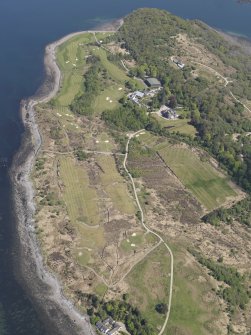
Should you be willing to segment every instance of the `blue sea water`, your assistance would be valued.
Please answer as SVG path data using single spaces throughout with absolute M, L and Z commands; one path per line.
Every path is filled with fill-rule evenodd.
M 107 21 L 121 17 L 133 10 L 140 7 L 155 7 L 165 9 L 184 18 L 199 19 L 204 21 L 213 27 L 251 39 L 251 4 L 240 4 L 234 0 L 96 0 L 0 0 L 0 335 L 6 334 L 17 335 L 49 334 L 49 331 L 40 319 L 34 307 L 34 301 L 30 301 L 29 294 L 20 284 L 18 273 L 14 273 L 13 261 L 14 251 L 12 247 L 15 236 L 15 221 L 13 217 L 13 205 L 11 199 L 11 187 L 7 169 L 1 166 L 1 161 L 10 163 L 14 154 L 18 149 L 23 130 L 19 116 L 19 104 L 21 99 L 33 95 L 43 80 L 43 55 L 45 45 L 54 40 L 70 32 L 88 29 Z

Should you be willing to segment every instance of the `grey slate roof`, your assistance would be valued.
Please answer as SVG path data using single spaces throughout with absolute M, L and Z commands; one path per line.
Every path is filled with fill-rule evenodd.
M 155 78 L 147 78 L 146 81 L 150 86 L 161 86 L 161 84 L 159 80 Z

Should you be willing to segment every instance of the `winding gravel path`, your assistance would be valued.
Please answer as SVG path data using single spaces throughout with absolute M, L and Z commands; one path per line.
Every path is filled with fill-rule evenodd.
M 125 157 L 123 162 L 123 166 L 129 177 L 131 181 L 133 188 L 134 194 L 136 201 L 138 207 L 141 214 L 141 223 L 145 230 L 150 233 L 156 236 L 159 240 L 167 249 L 170 255 L 171 259 L 170 281 L 169 295 L 168 308 L 165 321 L 158 335 L 162 335 L 164 332 L 170 316 L 171 306 L 172 302 L 173 284 L 173 278 L 174 260 L 172 251 L 168 245 L 159 234 L 152 230 L 145 224 L 145 220 L 143 211 L 138 197 L 137 192 L 133 178 L 127 167 L 127 163 L 129 150 L 129 146 L 131 139 L 132 139 L 137 135 L 139 135 L 142 131 L 146 131 L 143 129 L 131 134 L 130 133 L 126 146 L 126 152 Z

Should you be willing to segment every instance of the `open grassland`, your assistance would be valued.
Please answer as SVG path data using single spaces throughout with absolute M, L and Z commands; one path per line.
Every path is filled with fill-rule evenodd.
M 165 247 L 162 245 L 156 249 L 145 259 L 138 264 L 132 271 L 127 278 L 126 281 L 129 285 L 129 301 L 140 309 L 146 319 L 156 328 L 163 325 L 165 316 L 156 312 L 155 307 L 158 303 L 163 303 L 168 304 L 169 273 L 170 265 L 170 257 Z
M 171 132 L 178 132 L 182 134 L 189 135 L 193 137 L 196 135 L 196 130 L 193 126 L 189 124 L 190 120 L 188 119 L 168 120 L 156 114 L 154 114 L 154 115 L 160 124 L 163 128 L 169 128 L 167 129 Z
M 77 122 L 76 121 L 76 117 L 71 111 L 68 107 L 60 106 L 54 106 L 53 109 L 54 115 L 57 120 L 59 125 L 60 125 L 61 132 L 66 132 L 64 131 L 70 130 L 76 132 L 76 134 L 81 130 Z M 63 136 L 65 137 L 60 140 L 64 142 L 67 141 L 67 136 Z
M 87 172 L 83 167 L 75 164 L 72 158 L 68 157 L 63 157 L 60 162 L 60 171 L 65 188 L 63 197 L 67 207 L 71 222 L 81 222 L 90 225 L 96 225 L 100 222 L 99 211 L 97 204 L 97 195 L 95 189 L 90 186 L 89 179 Z
M 118 172 L 116 168 L 115 161 L 113 157 L 107 156 L 98 156 L 97 161 L 102 171 L 100 175 L 102 185 L 107 193 L 107 194 L 111 199 L 116 209 L 122 213 L 129 214 L 135 214 L 136 211 L 133 199 L 129 192 L 126 182 L 124 180 Z
M 105 110 L 109 110 L 114 109 L 119 106 L 119 100 L 124 96 L 125 92 L 125 90 L 124 85 L 122 85 L 114 83 L 115 84 L 111 85 L 99 94 L 95 100 L 93 106 L 93 108 L 96 114 L 100 114 L 101 113 Z
M 101 61 L 101 62 L 104 67 L 108 72 L 108 73 L 113 80 L 119 83 L 124 84 L 127 80 L 128 82 L 129 78 L 124 71 L 114 64 L 107 59 L 107 51 L 100 47 L 97 47 L 92 50 L 95 55 L 100 57 Z
M 99 47 L 95 47 L 92 51 L 95 55 L 100 57 L 102 64 L 107 71 L 111 79 L 118 84 L 123 84 L 123 85 L 128 81 L 134 82 L 137 86 L 140 89 L 144 89 L 145 85 L 140 81 L 135 79 L 133 79 L 128 76 L 123 68 L 108 60 L 107 55 L 108 57 L 109 52 L 103 48 Z
M 175 334 L 190 335 L 207 335 L 211 334 L 218 335 L 223 333 L 223 331 L 217 323 L 217 319 L 221 317 L 219 313 L 218 301 L 216 299 L 211 293 L 213 286 L 204 276 L 203 270 L 187 255 L 183 252 L 179 250 L 175 250 L 175 264 L 173 299 L 171 312 L 165 335 Z
M 76 249 L 74 251 L 76 257 L 80 265 L 91 265 L 95 268 L 95 254 L 98 250 L 104 246 L 106 242 L 104 236 L 104 231 L 102 227 L 94 228 L 90 226 L 89 227 L 78 223 L 73 224 L 78 233 L 78 241 Z
M 95 139 L 95 148 L 97 151 L 108 152 L 113 152 L 113 151 L 116 147 L 115 143 L 113 138 L 106 133 L 108 132 L 103 132 L 99 134 L 98 134 Z
M 89 42 L 93 40 L 92 34 L 83 34 L 67 41 L 66 43 L 59 47 L 57 54 L 58 63 L 63 74 L 62 86 L 58 95 L 56 99 L 57 104 L 64 106 L 68 106 L 72 101 L 76 94 L 80 93 L 82 89 L 84 67 L 85 63 L 85 57 L 88 53 L 87 47 L 83 48 L 82 44 Z
M 55 100 L 58 105 L 65 106 L 69 106 L 76 95 L 82 93 L 83 75 L 88 65 L 86 63 L 86 57 L 91 54 L 93 54 L 99 57 L 104 68 L 107 71 L 109 79 L 104 90 L 101 90 L 93 102 L 93 109 L 97 115 L 106 109 L 113 109 L 118 107 L 118 101 L 125 93 L 125 82 L 129 80 L 135 80 L 128 77 L 124 70 L 117 65 L 107 59 L 108 51 L 95 45 L 95 38 L 93 33 L 86 33 L 71 39 L 58 48 L 57 58 L 61 71 L 62 69 L 63 77 L 62 86 L 58 95 Z M 112 33 L 96 33 L 98 40 L 102 40 Z M 88 43 L 93 43 L 93 46 L 88 45 Z
M 132 234 L 125 239 L 121 241 L 120 246 L 121 251 L 128 254 L 129 253 L 130 254 L 135 250 L 142 248 L 142 246 L 147 245 L 149 241 L 147 239 L 147 234 L 146 236 L 145 232 L 137 231 Z M 155 242 L 155 240 L 151 241 L 149 242 Z
M 202 160 L 192 151 L 188 148 L 168 144 L 163 147 L 157 150 L 166 163 L 174 172 L 182 182 L 209 211 L 223 204 L 227 199 L 227 197 L 236 196 L 235 192 L 231 187 L 226 177 L 220 174 L 207 162 Z
M 207 160 L 200 158 L 198 154 L 188 147 L 172 144 L 166 140 L 160 140 L 160 138 L 149 133 L 146 132 L 139 137 L 141 143 L 150 147 L 156 151 L 160 155 L 167 165 L 176 175 L 187 189 L 191 191 L 192 193 L 207 210 L 211 210 L 224 204 L 228 199 L 228 197 L 233 197 L 237 195 L 233 188 L 231 187 L 227 177 L 215 169 Z

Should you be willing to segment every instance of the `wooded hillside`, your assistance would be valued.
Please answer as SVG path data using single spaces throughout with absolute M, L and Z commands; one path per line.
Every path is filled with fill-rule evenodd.
M 171 96 L 175 96 L 178 103 L 189 111 L 192 124 L 197 128 L 197 136 L 195 140 L 195 144 L 202 146 L 211 152 L 228 172 L 246 191 L 251 192 L 251 137 L 246 133 L 251 131 L 251 121 L 242 105 L 231 98 L 230 90 L 240 99 L 251 99 L 251 60 L 237 46 L 231 45 L 227 42 L 216 32 L 200 22 L 194 21 L 187 21 L 174 16 L 165 11 L 154 9 L 141 9 L 134 12 L 126 18 L 124 24 L 120 29 L 117 35 L 118 40 L 123 43 L 137 63 L 137 67 L 133 69 L 131 75 L 136 75 L 143 78 L 145 75 L 157 77 L 164 86 L 164 91 L 158 96 L 159 104 L 165 103 Z M 177 43 L 176 34 L 186 34 L 189 38 L 194 40 L 215 56 L 227 68 L 231 69 L 230 78 L 233 82 L 226 87 L 217 85 L 201 75 L 196 77 L 191 74 L 195 67 L 188 63 L 182 71 L 170 64 L 170 56 L 182 53 Z M 211 66 L 217 67 L 217 62 Z M 234 134 L 238 134 L 237 139 Z

